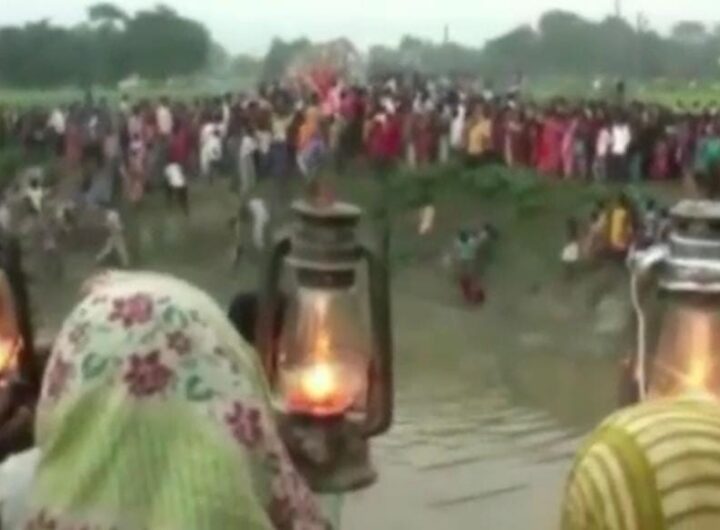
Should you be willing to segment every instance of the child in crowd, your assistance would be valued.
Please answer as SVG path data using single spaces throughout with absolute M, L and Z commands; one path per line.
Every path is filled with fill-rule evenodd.
M 464 301 L 473 307 L 485 302 L 486 294 L 481 280 L 483 269 L 490 259 L 494 245 L 498 237 L 498 232 L 492 224 L 485 224 L 480 230 L 464 229 L 459 231 L 454 241 L 451 260 L 455 263 L 458 285 Z
M 485 297 L 485 293 L 478 277 L 477 265 L 480 242 L 477 232 L 470 230 L 460 230 L 457 235 L 454 244 L 454 252 L 457 269 L 458 284 L 464 301 L 470 305 L 476 306 L 484 302 Z

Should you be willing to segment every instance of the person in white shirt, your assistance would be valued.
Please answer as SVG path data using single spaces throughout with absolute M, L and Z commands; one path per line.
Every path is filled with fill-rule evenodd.
M 465 125 L 465 114 L 466 112 L 464 104 L 459 104 L 452 112 L 452 117 L 450 125 L 450 147 L 456 152 L 461 152 L 463 149 L 463 141 Z
M 127 94 L 123 94 L 120 99 L 119 108 L 120 113 L 126 118 L 131 114 L 132 108 Z
M 580 260 L 580 253 L 579 230 L 577 220 L 573 218 L 569 218 L 566 223 L 567 237 L 566 241 L 561 253 L 561 260 L 564 270 L 566 279 L 570 280 L 575 276 L 577 267 Z
M 599 130 L 596 142 L 596 150 L 594 164 L 594 173 L 596 181 L 605 181 L 607 178 L 607 159 L 610 148 L 611 140 L 610 128 L 605 124 Z
M 255 154 L 259 147 L 258 142 L 253 131 L 247 127 L 243 132 L 240 144 L 239 156 L 238 160 L 239 164 L 238 170 L 240 179 L 240 191 L 243 196 L 246 196 L 254 186 L 256 181 L 256 169 Z
M 64 135 L 66 131 L 66 116 L 63 110 L 59 107 L 55 107 L 51 113 L 48 120 L 48 127 L 56 134 L 60 136 Z
M 162 98 L 156 110 L 156 120 L 159 134 L 165 138 L 169 138 L 173 131 L 173 117 L 166 98 Z
M 265 202 L 262 198 L 255 197 L 246 202 L 242 202 L 237 215 L 231 219 L 230 223 L 233 229 L 234 235 L 234 241 L 232 251 L 232 264 L 235 269 L 239 264 L 245 249 L 247 227 L 250 226 L 253 245 L 257 251 L 262 251 L 266 245 L 268 227 L 270 220 L 270 214 Z
M 268 224 L 270 220 L 270 215 L 264 200 L 256 197 L 247 202 L 247 207 L 252 226 L 252 230 L 253 244 L 258 251 L 262 251 L 265 247 Z
M 65 113 L 61 107 L 55 107 L 52 111 L 49 117 L 47 126 L 51 134 L 53 144 L 57 155 L 63 155 L 65 144 L 65 137 L 67 125 L 67 118 Z
M 41 212 L 45 196 L 45 191 L 39 178 L 32 178 L 28 184 L 25 193 L 27 201 L 33 213 L 38 214 Z
M 610 131 L 610 150 L 608 160 L 608 178 L 613 181 L 618 182 L 624 182 L 628 180 L 628 152 L 632 138 L 632 134 L 628 123 L 623 119 L 618 117 L 614 121 Z
M 166 166 L 165 170 L 165 174 L 167 197 L 169 202 L 176 200 L 186 215 L 189 215 L 189 202 L 187 180 L 185 176 L 181 165 L 177 163 L 171 163 Z
M 108 209 L 105 215 L 105 224 L 108 235 L 105 243 L 95 259 L 97 263 L 102 264 L 114 254 L 122 267 L 127 268 L 130 263 L 129 254 L 125 240 L 124 233 L 124 229 L 120 215 L 116 210 Z
M 200 165 L 201 175 L 209 181 L 212 181 L 214 167 L 222 158 L 222 140 L 216 123 L 209 123 L 204 126 L 201 132 L 200 161 Z

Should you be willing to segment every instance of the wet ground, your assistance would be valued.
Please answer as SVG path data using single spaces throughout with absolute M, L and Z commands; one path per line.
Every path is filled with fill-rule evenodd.
M 548 328 L 517 319 L 512 307 L 538 305 L 540 312 L 553 310 L 542 300 L 528 301 L 510 287 L 491 291 L 488 305 L 477 311 L 461 306 L 449 278 L 433 257 L 429 262 L 411 265 L 397 272 L 394 279 L 394 306 L 396 350 L 396 420 L 391 432 L 373 442 L 374 459 L 381 478 L 372 488 L 346 497 L 343 513 L 343 530 L 423 530 L 448 529 L 509 530 L 550 530 L 558 527 L 559 507 L 564 481 L 579 441 L 598 420 L 616 405 L 616 358 L 569 352 L 565 336 L 579 333 L 573 315 L 563 316 L 559 328 Z M 215 196 L 212 207 L 196 210 L 190 222 L 177 215 L 149 216 L 141 238 L 149 255 L 145 266 L 178 274 L 206 288 L 224 305 L 234 291 L 255 285 L 256 272 L 251 257 L 238 272 L 230 271 L 227 220 L 232 213 L 233 199 Z M 39 326 L 51 333 L 74 302 L 77 287 L 92 269 L 92 253 L 88 250 L 73 253 L 66 261 L 66 275 L 62 283 L 42 275 L 42 263 L 36 260 L 33 290 Z M 582 347 L 582 336 L 572 343 Z
M 469 311 L 460 306 L 425 301 L 402 290 L 417 281 L 400 282 L 396 300 L 397 384 L 397 417 L 392 432 L 374 442 L 375 456 L 381 479 L 372 489 L 350 496 L 344 509 L 344 527 L 350 530 L 441 529 L 515 530 L 519 529 L 548 530 L 558 528 L 560 503 L 564 482 L 574 454 L 587 430 L 615 406 L 616 370 L 614 361 L 587 360 L 532 348 L 503 348 L 510 342 L 489 340 L 497 323 L 488 313 Z M 521 343 L 522 329 L 515 329 L 517 340 Z

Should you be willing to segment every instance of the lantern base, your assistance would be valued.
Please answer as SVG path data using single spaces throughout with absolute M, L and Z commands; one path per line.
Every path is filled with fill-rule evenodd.
M 377 475 L 370 461 L 369 445 L 362 432 L 360 426 L 347 419 L 344 415 L 321 417 L 292 413 L 283 413 L 280 421 L 282 436 L 294 463 L 313 491 L 320 493 L 338 493 L 352 491 L 364 488 L 375 482 Z

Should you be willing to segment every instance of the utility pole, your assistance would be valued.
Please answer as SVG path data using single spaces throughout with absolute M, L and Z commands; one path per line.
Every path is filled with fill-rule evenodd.
M 448 44 L 450 40 L 450 35 L 449 24 L 445 24 L 444 29 L 443 44 Z
M 622 18 L 622 0 L 615 0 L 615 16 L 618 18 Z

